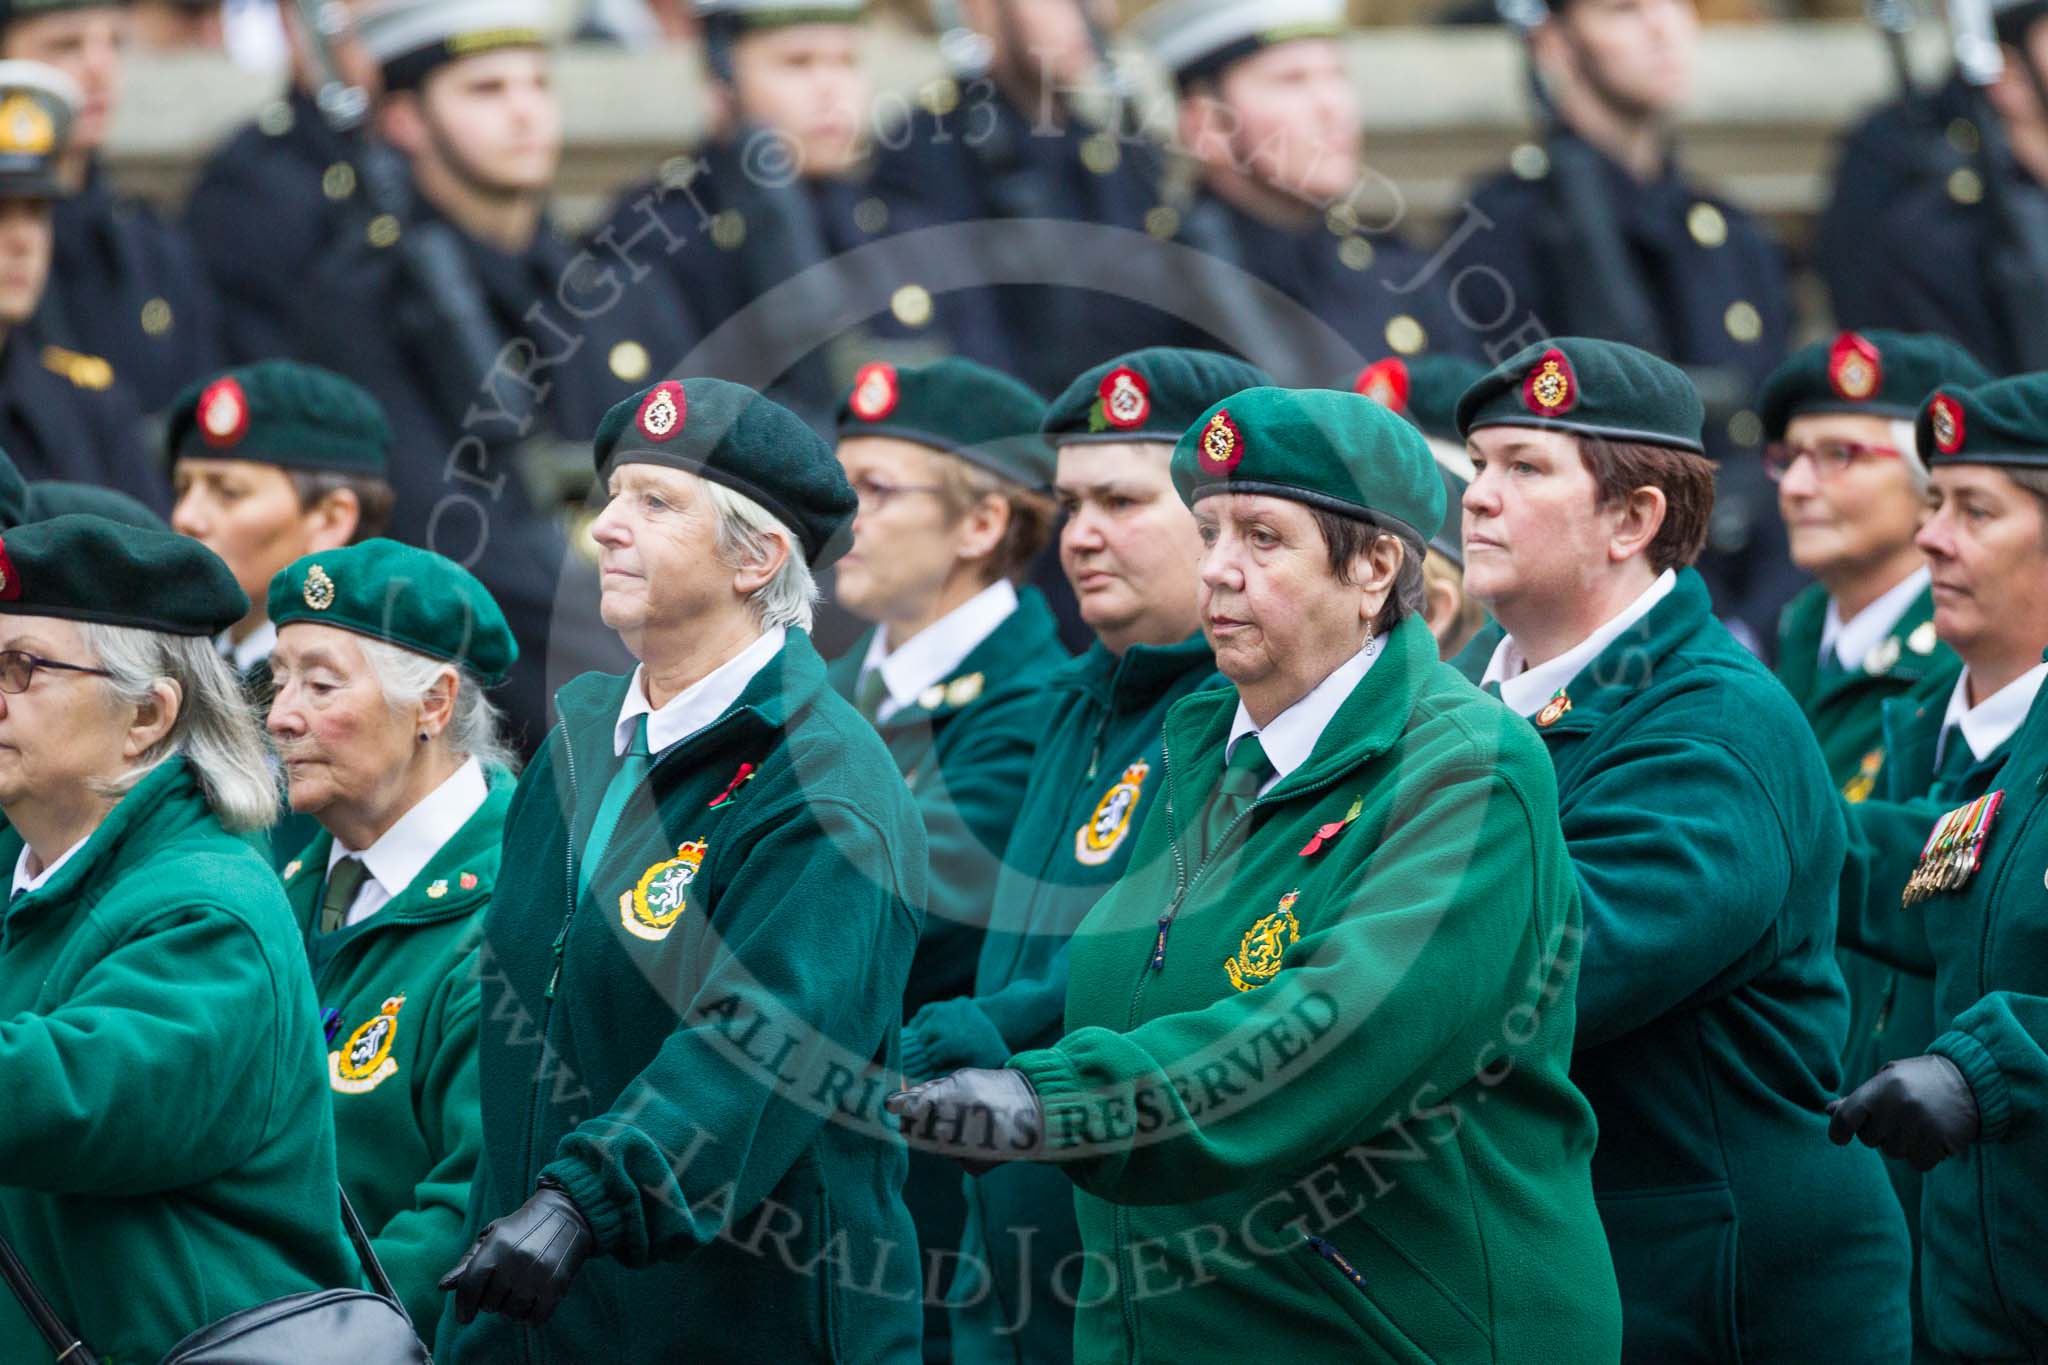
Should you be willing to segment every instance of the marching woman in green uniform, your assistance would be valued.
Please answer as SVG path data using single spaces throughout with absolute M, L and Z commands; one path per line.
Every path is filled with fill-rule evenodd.
M 318 821 L 322 831 L 282 869 L 285 887 L 304 934 L 322 1009 L 342 1182 L 407 1310 L 425 1334 L 435 1329 L 443 1302 L 435 1281 L 462 1253 L 469 1189 L 481 1147 L 476 1061 L 479 998 L 477 953 L 483 911 L 497 879 L 502 828 L 517 765 L 485 688 L 502 682 L 517 650 L 504 618 L 479 581 L 451 560 L 422 549 L 375 539 L 298 559 L 279 573 L 268 594 L 268 619 L 278 628 L 268 729 L 285 768 L 291 808 Z
M 661 382 L 609 412 L 595 435 L 595 463 L 610 495 L 592 529 L 601 553 L 602 617 L 641 662 L 630 676 L 583 675 L 556 693 L 560 721 L 523 775 L 507 814 L 504 861 L 484 924 L 480 1069 L 484 1148 L 467 1219 L 475 1244 L 441 1282 L 452 1291 L 435 1350 L 444 1365 L 508 1362 L 902 1362 L 916 1359 L 921 1321 L 914 1232 L 900 1199 L 906 1148 L 879 1106 L 897 1062 L 902 997 L 921 923 L 928 852 L 918 811 L 875 729 L 832 690 L 806 632 L 817 590 L 811 574 L 844 549 L 857 502 L 828 446 L 792 412 L 735 383 L 699 378 Z
M 1469 389 L 1457 408 L 1476 469 L 1463 506 L 1468 585 L 1507 630 L 1484 675 L 1510 710 L 1533 719 L 1556 769 L 1562 824 L 1584 903 L 1585 939 L 1573 1074 L 1600 1118 L 1593 1178 L 1621 1286 L 1628 1362 L 1905 1361 L 1909 1351 L 1907 1235 L 1879 1160 L 1826 1148 L 1822 1107 L 1839 1083 L 1847 1000 L 1832 950 L 1845 835 L 1840 803 L 1807 725 L 1787 693 L 1711 614 L 1706 585 L 1690 566 L 1708 534 L 1714 468 L 1701 453 L 1702 404 L 1683 371 L 1619 343 L 1563 338 L 1525 348 Z
M 1974 387 L 1942 386 L 1920 418 L 1920 440 L 1929 452 L 1934 509 L 1918 537 L 1933 566 L 1936 626 L 1965 660 L 1960 679 L 1886 703 L 1885 796 L 1851 808 L 1851 864 L 1844 877 L 1843 938 L 1876 956 L 1933 975 L 1932 1025 L 1914 1044 L 1925 1054 L 1898 1052 L 1839 1108 L 1832 1133 L 1841 1143 L 1858 1134 L 1911 1174 L 1960 1151 L 1963 1159 L 1914 1179 L 1920 1264 L 1917 1326 L 1937 1359 L 2037 1359 L 2048 1345 L 2048 1302 L 2037 1272 L 2048 1209 L 2039 1196 L 2043 1025 L 2039 997 L 2048 987 L 2040 922 L 2042 847 L 2037 795 L 2048 739 L 2040 701 L 2048 642 L 2048 376 L 2028 375 Z
M 1174 443 L 1212 403 L 1269 380 L 1240 360 L 1206 352 L 1154 347 L 1118 357 L 1081 375 L 1051 404 L 1042 429 L 1057 450 L 1056 494 L 1065 517 L 1060 535 L 1061 562 L 1097 644 L 1039 683 L 1033 702 L 1044 731 L 1015 815 L 971 992 L 925 1005 L 905 1027 L 901 1060 L 906 1081 L 917 1084 L 961 1067 L 1000 1067 L 1012 1053 L 1055 1043 L 1063 1031 L 1069 940 L 1082 917 L 1128 869 L 1137 826 L 1159 789 L 1161 731 L 1167 709 L 1197 687 L 1223 684 L 1200 628 L 1196 566 L 1201 550 L 1192 519 L 1172 485 L 1169 464 Z M 1071 1360 L 1080 1245 L 1069 1180 L 1052 1167 L 1019 1163 L 964 1180 L 969 1222 L 950 1291 L 955 1365 L 1033 1365 Z
M 0 558 L 0 855 L 14 878 L 0 934 L 0 1227 L 56 1310 L 105 1361 L 156 1361 L 186 1335 L 226 1315 L 291 1293 L 355 1286 L 359 1270 L 340 1229 L 334 1138 L 304 951 L 274 874 L 244 836 L 270 822 L 276 806 L 256 724 L 210 638 L 249 611 L 231 571 L 206 548 L 177 535 L 74 514 L 4 532 Z M 28 1365 L 51 1358 L 40 1336 L 10 1298 L 0 1298 L 0 1360 Z
M 993 1069 L 965 1069 L 890 1098 L 914 1140 L 954 1152 L 971 1171 L 1015 1159 L 1053 1162 L 1074 1181 L 1084 1246 L 1074 1356 L 1084 1362 L 1306 1361 L 1613 1362 L 1621 1349 L 1619 1306 L 1591 1191 L 1592 1112 L 1569 1078 L 1580 917 L 1546 761 L 1533 733 L 1442 665 L 1420 612 L 1422 548 L 1444 519 L 1443 483 L 1422 438 L 1404 421 L 1359 394 L 1253 388 L 1210 408 L 1175 447 L 1173 480 L 1199 525 L 1203 625 L 1230 687 L 1194 692 L 1167 714 L 1157 789 L 1122 881 L 1091 910 L 1073 938 L 1064 1036 Z
M 960 358 L 916 366 L 866 364 L 839 403 L 837 457 L 859 501 L 852 546 L 834 568 L 837 603 L 875 626 L 827 671 L 832 685 L 876 725 L 923 816 L 930 856 L 925 924 L 903 1004 L 905 1018 L 931 1000 L 957 998 L 971 989 L 1003 850 L 1013 827 L 1045 720 L 1043 684 L 1066 659 L 1052 612 L 1036 589 L 1016 586 L 1048 541 L 1053 519 L 1050 453 L 1038 431 L 1046 405 L 1030 388 L 987 367 Z M 905 1193 L 929 1276 L 958 1252 L 965 1213 L 958 1169 L 941 1157 L 913 1152 Z M 952 1358 L 944 1306 L 928 1304 L 924 1358 L 943 1364 Z

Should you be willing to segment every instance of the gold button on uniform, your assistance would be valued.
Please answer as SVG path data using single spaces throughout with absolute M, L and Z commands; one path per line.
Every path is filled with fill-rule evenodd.
M 356 187 L 356 174 L 352 165 L 344 161 L 337 161 L 326 168 L 322 178 L 323 193 L 331 201 L 345 200 L 352 195 Z
M 1171 206 L 1161 204 L 1147 211 L 1144 220 L 1145 231 L 1151 236 L 1160 240 L 1170 240 L 1177 234 L 1180 224 L 1180 214 Z
M 280 137 L 291 131 L 295 122 L 295 114 L 287 101 L 279 100 L 266 105 L 257 115 L 257 125 L 262 132 L 273 137 Z
M 612 373 L 621 380 L 630 383 L 635 383 L 645 377 L 651 367 L 651 359 L 645 347 L 636 341 L 628 340 L 617 343 L 610 351 L 608 361 Z
M 1080 146 L 1080 159 L 1087 169 L 1096 175 L 1107 175 L 1114 171 L 1120 163 L 1121 153 L 1114 137 L 1105 132 L 1098 132 L 1083 140 Z
M 173 324 L 173 311 L 168 301 L 161 297 L 153 297 L 146 302 L 140 313 L 140 324 L 144 333 L 152 337 L 159 337 L 169 332 Z
M 1710 249 L 1721 247 L 1727 241 L 1727 223 L 1724 215 L 1714 204 L 1699 201 L 1693 205 L 1687 214 L 1686 223 L 1688 231 L 1698 245 Z
M 1354 271 L 1362 271 L 1370 268 L 1376 253 L 1369 240 L 1359 236 L 1350 236 L 1343 239 L 1338 248 L 1338 256 L 1341 263 Z
M 1758 445 L 1763 439 L 1763 425 L 1758 413 L 1748 410 L 1741 410 L 1731 416 L 1727 425 L 1728 436 L 1736 446 L 1751 447 Z
M 1750 302 L 1738 300 L 1727 308 L 1724 314 L 1724 325 L 1731 338 L 1746 344 L 1756 342 L 1761 336 L 1763 323 L 1758 311 Z
M 366 236 L 371 246 L 379 248 L 388 248 L 398 240 L 401 231 L 398 219 L 391 214 L 380 214 L 371 220 L 366 229 Z
M 1391 319 L 1385 327 L 1384 336 L 1389 347 L 1399 355 L 1416 355 L 1425 349 L 1428 340 L 1426 330 L 1421 323 L 1410 315 L 1400 314 Z
M 1334 235 L 1342 237 L 1356 232 L 1359 226 L 1357 210 L 1348 201 L 1335 204 L 1326 212 L 1325 223 L 1328 230 Z
M 1950 146 L 1963 155 L 1972 156 L 1977 154 L 1981 146 L 1981 133 L 1975 124 L 1967 118 L 1959 117 L 1950 121 L 1945 130 L 1945 137 Z
M 919 94 L 920 102 L 927 111 L 936 116 L 943 117 L 958 107 L 960 92 L 958 84 L 950 79 L 941 79 L 923 87 Z
M 1509 160 L 1510 169 L 1520 178 L 1532 181 L 1541 179 L 1547 175 L 1550 165 L 1547 153 L 1539 143 L 1522 143 L 1512 150 Z
M 1968 167 L 1961 167 L 1952 172 L 1947 181 L 1947 191 L 1951 199 L 1957 203 L 1969 205 L 1978 203 L 1983 198 L 1983 183 L 1975 169 Z
M 852 215 L 856 226 L 863 232 L 871 235 L 881 233 L 888 225 L 889 211 L 887 204 L 880 198 L 870 196 L 856 204 Z
M 921 328 L 930 321 L 933 309 L 933 302 L 929 291 L 917 284 L 906 284 L 896 290 L 892 296 L 890 305 L 893 316 L 906 327 Z
M 711 233 L 714 244 L 724 251 L 736 251 L 744 242 L 748 233 L 744 216 L 734 210 L 725 210 L 713 216 L 711 227 Z

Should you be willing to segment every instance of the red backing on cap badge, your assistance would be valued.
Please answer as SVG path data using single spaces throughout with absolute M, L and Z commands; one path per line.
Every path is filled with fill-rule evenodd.
M 238 443 L 246 433 L 249 423 L 249 407 L 244 390 L 236 378 L 231 376 L 221 378 L 205 388 L 199 398 L 196 410 L 198 428 L 207 445 L 217 448 L 230 447 Z
M 874 362 L 863 366 L 857 373 L 849 403 L 850 412 L 864 421 L 878 422 L 889 416 L 897 406 L 901 395 L 896 368 L 888 363 Z
M 1122 430 L 1128 430 L 1139 426 L 1149 417 L 1151 409 L 1148 385 L 1142 376 L 1129 367 L 1119 367 L 1104 377 L 1098 388 L 1104 419 L 1112 426 Z
M 1204 429 L 1199 440 L 1199 466 L 1206 474 L 1217 475 L 1227 474 L 1238 466 L 1243 456 L 1241 433 L 1225 410 L 1217 410 Z
M 682 431 L 687 415 L 687 395 L 678 381 L 665 381 L 652 389 L 643 400 L 637 413 L 636 426 L 643 437 L 655 442 L 666 442 Z
M 1354 382 L 1354 392 L 1370 398 L 1399 415 L 1407 415 L 1412 380 L 1406 365 L 1399 357 L 1389 357 L 1369 365 L 1360 371 Z
M 1947 394 L 1936 394 L 1929 403 L 1930 424 L 1937 449 L 1944 454 L 1955 454 L 1961 449 L 1965 438 L 1964 414 L 1960 404 Z
M 22 590 L 20 578 L 4 545 L 4 540 L 0 540 L 0 600 L 13 601 L 20 597 Z
M 1569 360 L 1562 351 L 1553 348 L 1546 351 L 1523 380 L 1522 393 L 1524 404 L 1530 411 L 1543 416 L 1556 416 L 1568 412 L 1576 405 L 1577 397 L 1576 377 Z
M 1882 363 L 1880 353 L 1872 343 L 1857 333 L 1845 331 L 1838 335 L 1829 352 L 1828 374 L 1830 383 L 1838 396 L 1855 402 L 1868 399 L 1882 384 Z

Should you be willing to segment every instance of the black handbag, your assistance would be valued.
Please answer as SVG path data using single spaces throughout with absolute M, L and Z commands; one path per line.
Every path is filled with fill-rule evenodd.
M 432 1360 L 389 1281 L 346 1195 L 339 1192 L 344 1224 L 376 1292 L 351 1289 L 309 1291 L 251 1307 L 194 1332 L 171 1349 L 160 1365 L 432 1365 Z M 98 1365 L 98 1358 L 60 1319 L 4 1237 L 0 1237 L 0 1272 L 61 1365 Z

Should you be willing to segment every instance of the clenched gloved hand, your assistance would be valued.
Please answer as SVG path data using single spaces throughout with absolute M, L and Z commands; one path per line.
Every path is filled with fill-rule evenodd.
M 1035 1159 L 1044 1152 L 1044 1110 L 1031 1084 L 1021 1072 L 1008 1069 L 963 1069 L 888 1096 L 883 1107 L 904 1119 L 902 1127 L 907 1142 L 916 1149 L 936 1152 L 957 1162 L 976 1177 L 1006 1162 Z
M 455 1292 L 458 1321 L 466 1325 L 481 1311 L 499 1313 L 514 1320 L 539 1325 L 547 1322 L 595 1245 L 595 1236 L 586 1218 L 561 1188 L 545 1182 L 522 1207 L 486 1226 L 473 1248 L 438 1281 L 438 1288 Z
M 1979 1111 L 1973 1092 L 1958 1068 L 1945 1056 L 1925 1055 L 1886 1063 L 1869 1081 L 1826 1106 L 1831 1118 L 1829 1137 L 1838 1145 L 1847 1145 L 1853 1138 L 1926 1172 L 1975 1141 L 1980 1130 Z

